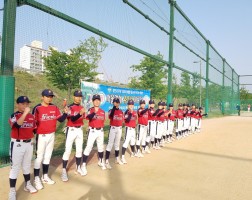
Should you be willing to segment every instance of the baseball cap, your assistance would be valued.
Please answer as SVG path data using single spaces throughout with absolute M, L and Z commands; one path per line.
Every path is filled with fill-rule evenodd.
M 81 90 L 77 90 L 75 91 L 74 92 L 74 96 L 77 97 L 83 97 L 82 92 Z
M 116 103 L 120 103 L 120 99 L 116 97 L 113 99 L 113 103 L 116 102 Z
M 200 107 L 199 107 L 200 110 L 204 108 Z
M 154 100 L 149 100 L 149 104 L 155 104 Z
M 16 103 L 26 103 L 24 102 L 28 103 L 32 103 L 31 102 L 27 96 L 19 96 L 16 101 Z
M 101 98 L 99 94 L 94 94 L 92 98 L 92 101 L 97 100 L 95 99 L 101 100 Z
M 134 105 L 134 101 L 132 99 L 128 100 L 128 103 L 126 104 L 130 105 Z
M 41 95 L 44 96 L 55 96 L 52 90 L 48 89 L 44 89 L 46 90 L 43 90 Z
M 164 106 L 167 106 L 166 102 L 162 102 L 163 107 Z
M 158 104 L 158 106 L 163 106 L 163 102 L 161 100 Z
M 145 104 L 145 100 L 143 99 L 142 98 L 139 102 L 140 106 L 142 104 Z
M 190 107 L 189 103 L 188 105 L 187 103 L 187 107 Z
M 179 102 L 178 107 L 181 107 L 183 105 L 180 103 Z
M 171 103 L 170 102 L 169 107 L 173 107 L 173 103 Z
M 183 103 L 183 106 L 187 106 L 187 104 Z
M 195 104 L 190 105 L 193 106 L 195 106 Z

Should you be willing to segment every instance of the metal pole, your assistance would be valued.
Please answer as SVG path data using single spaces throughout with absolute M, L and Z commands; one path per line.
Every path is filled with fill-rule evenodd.
M 232 67 L 232 79 L 231 94 L 231 107 L 232 105 L 231 110 L 232 115 L 235 111 L 235 109 L 234 102 L 235 104 L 234 97 L 234 70 Z
M 172 95 L 172 78 L 173 64 L 174 66 L 173 59 L 173 55 L 174 37 L 174 9 L 176 2 L 175 0 L 169 0 L 170 6 L 170 28 L 169 45 L 169 58 L 168 75 L 168 90 L 167 103 L 171 103 L 173 102 Z
M 202 74 L 201 65 L 202 63 L 200 59 L 199 63 L 200 61 L 200 108 L 202 105 L 202 78 L 201 80 Z
M 0 86 L 0 106 L 1 104 L 0 111 L 0 158 L 3 159 L 8 158 L 9 152 L 10 131 L 10 127 L 8 123 L 9 118 L 14 109 L 14 90 L 15 80 L 13 76 L 14 60 L 15 27 L 16 15 L 17 0 L 5 0 L 4 3 L 3 27 L 2 36 L 2 46 L 1 63 Z
M 225 108 L 224 103 L 225 105 L 225 98 L 224 100 L 225 94 L 225 62 L 226 62 L 224 58 L 223 60 L 223 64 L 222 79 L 222 102 L 221 109 L 223 116 L 225 113 Z
M 205 113 L 208 113 L 209 111 L 209 58 L 210 60 L 209 55 L 209 49 L 210 43 L 209 39 L 206 43 L 207 47 L 206 45 L 206 92 L 205 107 Z

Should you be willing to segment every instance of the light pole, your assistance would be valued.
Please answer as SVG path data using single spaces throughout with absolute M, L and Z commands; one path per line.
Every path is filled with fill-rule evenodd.
M 201 79 L 202 75 L 201 68 L 201 60 L 197 61 L 192 62 L 194 63 L 199 63 L 200 65 L 200 106 L 202 106 L 202 88 Z

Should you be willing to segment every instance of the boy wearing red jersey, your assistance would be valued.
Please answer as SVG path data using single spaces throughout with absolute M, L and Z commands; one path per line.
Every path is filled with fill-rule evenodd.
M 177 139 L 181 139 L 182 136 L 183 124 L 184 113 L 183 108 L 181 103 L 179 103 L 178 108 L 176 112 L 176 135 Z
M 10 191 L 9 195 L 9 199 L 16 199 L 16 182 L 19 172 L 22 166 L 24 180 L 25 178 L 25 183 L 24 190 L 31 193 L 36 193 L 37 191 L 32 185 L 30 179 L 30 173 L 31 161 L 33 153 L 33 140 L 32 142 L 34 136 L 33 132 L 36 127 L 34 116 L 30 114 L 30 110 L 29 105 L 30 101 L 27 96 L 21 96 L 16 99 L 17 107 L 18 111 L 12 114 L 9 120 L 9 123 L 11 127 L 11 133 L 10 152 L 11 168 L 9 176 Z
M 174 122 L 176 118 L 176 112 L 173 108 L 173 103 L 171 103 L 169 104 L 168 117 L 168 142 L 172 142 L 172 136 L 174 128 Z

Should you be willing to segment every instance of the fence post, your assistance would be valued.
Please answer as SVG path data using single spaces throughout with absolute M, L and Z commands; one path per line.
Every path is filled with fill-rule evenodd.
M 225 64 L 226 60 L 224 58 L 223 61 L 223 65 L 222 80 L 222 104 L 221 108 L 223 116 L 225 113 Z
M 209 54 L 209 50 L 210 42 L 208 39 L 206 42 L 207 47 L 206 48 L 206 92 L 205 107 L 205 113 L 208 113 L 209 111 L 209 59 L 210 61 Z
M 4 10 L 3 21 L 2 44 L 1 66 L 0 83 L 0 103 L 1 107 L 0 110 L 0 156 L 1 160 L 8 157 L 9 151 L 10 131 L 10 127 L 8 123 L 9 118 L 14 109 L 14 93 L 15 79 L 13 75 L 14 63 L 14 54 L 15 26 L 16 16 L 17 0 L 4 0 Z
M 174 34 L 174 10 L 176 2 L 175 0 L 169 0 L 170 8 L 170 27 L 169 44 L 169 58 L 168 75 L 168 90 L 167 103 L 171 103 L 173 102 L 172 91 L 172 84 L 173 62 L 173 58 Z
M 232 97 L 231 102 L 231 107 L 232 105 L 231 109 L 231 113 L 234 114 L 235 112 L 235 107 L 234 102 L 235 104 L 234 97 L 234 70 L 232 67 L 232 79 L 231 94 L 231 99 Z

